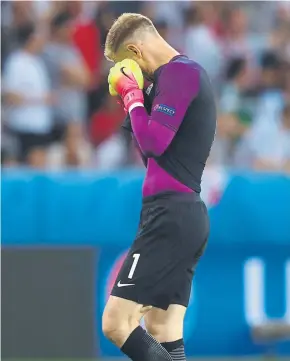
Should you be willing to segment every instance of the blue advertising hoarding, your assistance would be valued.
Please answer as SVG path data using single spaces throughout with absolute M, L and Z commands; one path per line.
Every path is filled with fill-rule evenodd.
M 251 327 L 266 321 L 277 320 L 290 323 L 290 257 L 288 245 L 254 245 L 250 247 L 241 244 L 221 245 L 210 243 L 203 258 L 198 266 L 184 327 L 186 347 L 188 355 L 205 355 L 214 356 L 256 354 L 261 352 L 262 347 L 253 343 L 251 336 Z M 101 330 L 101 314 L 114 280 L 127 250 L 115 248 L 113 249 L 104 247 L 101 252 L 99 263 L 99 273 L 102 275 L 98 281 L 97 295 L 99 302 L 97 317 L 99 330 Z M 118 350 L 102 336 L 100 336 L 100 348 L 103 356 L 116 356 L 120 354 Z M 281 345 L 281 351 L 290 354 L 290 345 Z
M 208 248 L 198 267 L 185 323 L 185 341 L 188 355 L 246 355 L 260 353 L 262 347 L 253 343 L 250 332 L 251 326 L 269 319 L 280 319 L 290 323 L 290 179 L 282 175 L 251 174 L 222 175 L 218 172 L 211 174 L 204 199 L 214 204 L 210 209 L 211 234 Z M 124 257 L 133 239 L 138 225 L 141 202 L 142 171 L 130 170 L 109 174 L 88 173 L 50 174 L 14 172 L 4 173 L 2 179 L 2 244 L 7 247 L 24 246 L 36 247 L 49 246 L 92 246 L 98 248 L 100 256 L 96 266 L 97 274 L 95 278 L 96 290 L 96 324 L 98 328 L 100 352 L 102 356 L 114 356 L 119 354 L 118 350 L 102 337 L 100 330 L 101 314 L 113 282 Z M 290 355 L 290 345 L 286 343 L 280 346 L 280 353 Z

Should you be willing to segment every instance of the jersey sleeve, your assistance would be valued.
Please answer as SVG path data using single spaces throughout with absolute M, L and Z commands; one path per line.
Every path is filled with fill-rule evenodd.
M 133 136 L 135 135 L 132 135 L 133 143 L 138 152 L 140 156 L 144 166 L 147 168 L 148 160 L 148 159 L 142 152 L 135 137 Z
M 152 102 L 150 97 L 146 92 L 146 90 L 143 91 L 144 101 L 144 106 L 148 114 L 150 114 L 152 107 Z M 121 126 L 126 130 L 132 133 L 133 133 L 133 129 L 132 128 L 130 115 L 128 114 L 124 120 Z
M 187 64 L 173 62 L 164 66 L 160 73 L 150 116 L 147 115 L 145 108 L 141 107 L 137 107 L 132 110 L 130 114 L 133 132 L 143 154 L 149 157 L 154 157 L 162 155 L 166 150 L 172 141 L 182 122 L 189 106 L 198 93 L 199 89 L 200 72 L 198 68 L 189 67 Z
M 166 65 L 159 76 L 158 85 L 155 98 L 153 102 L 151 116 L 151 121 L 156 122 L 173 131 L 176 132 L 180 126 L 190 104 L 199 91 L 199 86 L 200 72 L 198 68 L 189 67 L 187 64 L 173 62 Z

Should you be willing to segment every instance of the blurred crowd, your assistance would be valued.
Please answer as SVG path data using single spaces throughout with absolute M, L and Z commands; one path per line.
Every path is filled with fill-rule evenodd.
M 141 166 L 138 156 L 131 147 L 127 134 L 119 129 L 125 116 L 122 109 L 107 92 L 107 74 L 111 64 L 104 59 L 103 47 L 107 32 L 115 18 L 123 12 L 139 12 L 150 17 L 163 37 L 175 48 L 198 62 L 208 71 L 216 92 L 218 111 L 217 132 L 208 165 L 266 171 L 290 172 L 290 8 L 288 2 L 257 2 L 135 1 L 2 1 L 1 40 L 2 100 L 1 145 L 2 165 L 9 167 L 27 166 L 39 169 L 62 170 L 67 168 L 94 169 L 114 169 L 130 165 Z

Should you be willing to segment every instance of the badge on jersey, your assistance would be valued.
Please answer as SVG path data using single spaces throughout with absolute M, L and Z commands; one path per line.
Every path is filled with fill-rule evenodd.
M 162 112 L 163 113 L 170 116 L 174 116 L 176 112 L 177 111 L 173 108 L 163 104 L 159 104 L 155 105 L 153 110 L 158 112 Z

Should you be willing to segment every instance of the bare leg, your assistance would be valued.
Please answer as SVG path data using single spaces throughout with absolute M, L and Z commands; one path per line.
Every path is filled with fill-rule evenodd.
M 148 332 L 161 343 L 161 344 L 169 353 L 174 361 L 185 361 L 186 359 L 184 350 L 183 333 L 183 325 L 186 309 L 184 306 L 171 304 L 166 311 L 160 309 L 154 308 L 147 313 L 144 318 L 146 327 Z
M 113 296 L 111 296 L 108 301 L 103 314 L 103 331 L 106 337 L 121 349 L 121 351 L 134 361 L 172 361 L 170 354 L 157 341 L 140 326 L 140 321 L 145 314 L 152 308 L 150 307 L 145 307 L 132 301 Z

